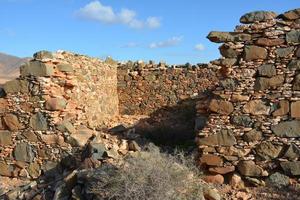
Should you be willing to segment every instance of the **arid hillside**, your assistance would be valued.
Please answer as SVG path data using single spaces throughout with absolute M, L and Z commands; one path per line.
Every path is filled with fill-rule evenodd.
M 9 80 L 16 78 L 19 74 L 19 66 L 23 63 L 29 59 L 30 58 L 21 58 L 14 56 L 9 55 L 2 53 L 0 53 L 0 84 L 2 84 Z

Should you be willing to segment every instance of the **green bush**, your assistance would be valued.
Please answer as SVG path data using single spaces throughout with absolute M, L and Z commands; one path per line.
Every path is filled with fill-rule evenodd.
M 194 200 L 203 199 L 201 182 L 199 176 L 200 174 L 190 158 L 186 158 L 182 153 L 176 153 L 172 156 L 167 154 L 161 153 L 158 148 L 151 144 L 146 151 L 140 152 L 133 156 L 127 157 L 122 165 L 117 168 L 110 165 L 105 165 L 95 171 L 88 181 L 88 188 L 87 189 L 88 193 L 93 195 L 95 199 L 124 200 Z

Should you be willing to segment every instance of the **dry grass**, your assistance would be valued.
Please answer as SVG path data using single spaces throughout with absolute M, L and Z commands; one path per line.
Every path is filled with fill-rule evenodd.
M 195 200 L 202 199 L 202 184 L 199 180 L 199 173 L 197 169 L 193 164 L 190 159 L 188 159 L 181 153 L 177 153 L 173 156 L 162 153 L 154 145 L 149 147 L 147 151 L 142 152 L 137 155 L 126 158 L 124 164 L 117 168 L 107 165 L 97 169 L 86 185 L 88 193 L 93 195 L 97 199 L 122 200 Z

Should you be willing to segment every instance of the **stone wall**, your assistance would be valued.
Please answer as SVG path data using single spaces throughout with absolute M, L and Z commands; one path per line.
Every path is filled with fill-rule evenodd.
M 95 134 L 94 128 L 103 126 L 110 121 L 111 118 L 118 114 L 117 79 L 116 65 L 111 63 L 108 64 L 99 60 L 80 55 L 64 52 L 58 52 L 53 54 L 49 52 L 43 51 L 35 54 L 33 59 L 20 68 L 20 77 L 3 85 L 5 93 L 0 99 L 0 175 L 12 177 L 37 178 L 43 170 L 45 172 L 55 167 L 62 158 L 75 155 L 79 148 L 84 146 L 88 139 Z
M 234 32 L 212 32 L 207 36 L 212 42 L 223 43 L 219 50 L 223 57 L 219 60 L 211 62 L 219 67 L 223 72 L 224 77 L 219 81 L 218 87 L 214 90 L 211 101 L 206 101 L 210 115 L 206 127 L 198 133 L 197 141 L 201 152 L 200 164 L 211 173 L 224 175 L 235 171 L 246 177 L 254 183 L 260 183 L 252 177 L 266 177 L 277 171 L 281 171 L 290 176 L 300 176 L 300 111 L 300 71 L 300 8 L 280 15 L 273 12 L 262 11 L 248 13 L 241 17 L 240 21 L 242 25 L 237 26 Z M 199 114 L 205 112 L 203 101 L 199 101 L 197 108 Z

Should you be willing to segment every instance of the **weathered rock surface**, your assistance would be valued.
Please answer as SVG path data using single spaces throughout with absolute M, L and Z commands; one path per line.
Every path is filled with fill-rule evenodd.
M 244 55 L 244 59 L 247 61 L 262 59 L 262 60 L 267 58 L 267 50 L 264 48 L 252 45 L 253 46 L 245 46 Z
M 282 122 L 277 125 L 273 125 L 271 128 L 275 135 L 279 137 L 288 137 L 286 138 L 295 137 L 300 137 L 300 121 L 296 120 L 292 120 L 294 121 L 290 121 Z
M 276 75 L 276 67 L 274 65 L 268 64 L 264 64 L 266 65 L 261 65 L 258 69 L 258 74 L 261 76 L 272 77 Z
M 296 161 L 292 162 L 281 162 L 280 164 L 286 174 L 290 175 L 294 175 L 295 176 L 300 175 L 300 170 L 299 165 L 300 167 L 300 161 Z
M 258 145 L 255 149 L 256 152 L 258 156 L 264 159 L 264 160 L 268 160 L 277 158 L 280 154 L 282 150 L 283 147 L 279 145 L 273 144 L 270 142 L 262 142 L 262 143 Z
M 0 146 L 8 146 L 12 144 L 12 133 L 8 131 L 0 131 Z
M 254 115 L 269 115 L 270 113 L 270 107 L 266 105 L 266 103 L 261 100 L 251 100 L 253 101 L 249 101 L 243 108 L 243 110 L 246 114 L 247 113 Z
M 278 15 L 274 12 L 268 11 L 254 11 L 256 12 L 251 12 L 244 15 L 240 18 L 240 22 L 243 23 L 252 23 L 257 21 L 260 22 L 262 22 L 273 19 Z
M 48 129 L 48 124 L 47 120 L 44 115 L 40 112 L 37 113 L 30 118 L 30 126 L 33 130 L 40 131 L 44 131 Z
M 251 40 L 251 35 L 247 34 L 243 34 L 243 33 L 240 34 L 232 32 L 224 32 L 212 31 L 212 33 L 211 31 L 207 37 L 210 41 L 218 43 L 229 42 L 236 42 L 247 41 Z
M 222 100 L 218 100 L 214 99 L 210 102 L 209 107 L 209 109 L 213 112 L 220 113 L 218 114 L 228 115 L 233 112 L 234 107 L 233 107 L 232 103 L 227 101 Z
M 257 165 L 252 161 L 243 161 L 239 162 L 239 163 L 237 167 L 240 173 L 245 176 L 256 177 L 265 176 L 264 171 L 261 167 Z
M 232 133 L 232 131 L 228 130 L 222 130 L 221 132 L 215 135 L 212 135 L 205 138 L 200 138 L 199 140 L 199 144 L 202 145 L 222 146 L 231 146 L 235 144 L 236 144 L 236 140 Z
M 18 117 L 16 115 L 12 114 L 6 114 L 3 118 L 5 124 L 8 128 L 8 129 L 12 131 L 16 131 L 23 128 L 22 124 L 19 121 Z
M 32 162 L 34 158 L 34 152 L 31 145 L 30 144 L 22 143 L 18 143 L 15 148 L 14 151 L 14 156 L 17 161 Z

